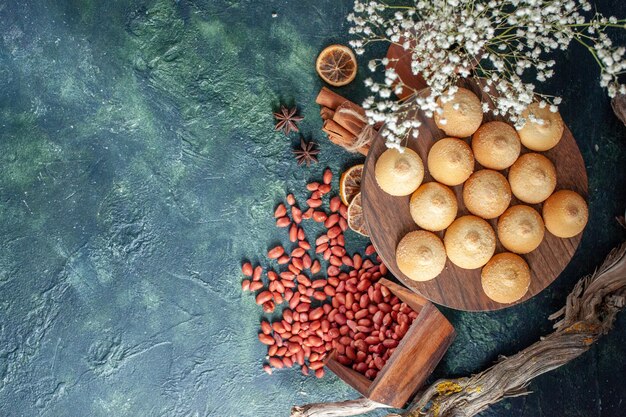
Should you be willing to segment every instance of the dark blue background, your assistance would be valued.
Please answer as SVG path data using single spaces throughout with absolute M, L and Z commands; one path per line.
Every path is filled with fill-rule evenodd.
M 265 375 L 260 369 L 266 350 L 255 338 L 261 313 L 249 294 L 240 294 L 240 259 L 255 257 L 284 235 L 273 227 L 272 208 L 289 190 L 304 198 L 303 185 L 329 165 L 336 173 L 361 159 L 331 145 L 320 131 L 321 124 L 314 98 L 322 85 L 313 68 L 317 53 L 329 43 L 348 41 L 345 17 L 351 8 L 351 1 L 270 1 L 204 0 L 98 1 L 94 0 L 0 1 L 0 416 L 286 416 L 292 404 L 353 398 L 357 395 L 331 374 L 322 380 L 302 377 L 296 369 Z M 626 208 L 626 128 L 613 116 L 593 59 L 575 44 L 568 52 L 558 56 L 557 76 L 541 90 L 564 96 L 561 113 L 576 137 L 588 169 L 591 218 L 581 244 L 569 267 L 553 285 L 529 302 L 503 311 L 477 314 L 443 310 L 458 331 L 458 337 L 436 372 L 436 376 L 460 376 L 485 369 L 501 354 L 513 354 L 552 329 L 547 316 L 561 307 L 577 278 L 594 270 L 611 248 L 624 240 L 624 232 L 613 219 Z M 615 330 L 579 359 L 530 383 L 532 395 L 503 402 L 483 414 L 490 416 L 625 416 L 626 318 L 619 316 Z M 291 153 L 292 140 L 273 132 L 272 110 L 280 103 L 297 103 L 306 119 L 301 126 L 305 137 L 320 141 L 320 164 L 309 168 L 297 167 Z M 365 59 L 356 81 L 339 92 L 357 101 L 364 98 Z M 626 18 L 624 1 L 597 1 L 599 10 Z M 346 235 L 351 250 L 363 250 L 367 242 L 350 232 Z M 626 44 L 623 30 L 616 37 Z

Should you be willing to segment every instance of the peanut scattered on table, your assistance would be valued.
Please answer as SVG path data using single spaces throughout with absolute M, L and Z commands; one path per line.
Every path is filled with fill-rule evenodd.
M 256 300 L 266 313 L 273 313 L 277 305 L 287 304 L 282 311 L 280 319 L 273 322 L 262 321 L 258 340 L 268 347 L 267 363 L 263 365 L 264 371 L 271 375 L 272 370 L 300 365 L 302 374 L 309 375 L 311 370 L 318 379 L 324 375 L 324 365 L 333 351 L 338 362 L 359 372 L 370 379 L 375 379 L 418 314 L 400 300 L 389 289 L 377 282 L 388 271 L 370 244 L 365 250 L 366 260 L 358 252 L 351 256 L 346 252 L 344 233 L 347 229 L 347 208 L 336 195 L 329 199 L 329 213 L 322 208 L 322 198 L 331 191 L 332 173 L 328 167 L 323 174 L 322 182 L 311 182 L 305 186 L 311 194 L 306 201 L 308 208 L 304 210 L 298 207 L 294 194 L 286 195 L 286 204 L 278 204 L 273 214 L 278 228 L 288 228 L 289 241 L 298 245 L 289 250 L 280 245 L 268 249 L 267 258 L 276 261 L 282 270 L 276 271 L 268 267 L 266 271 L 267 287 L 262 281 L 263 267 L 246 262 L 242 263 L 242 273 L 246 278 L 242 283 L 242 291 L 257 291 Z M 307 240 L 301 221 L 310 219 L 323 224 L 327 232 L 316 238 L 313 246 Z M 314 276 L 323 271 L 319 255 L 328 262 L 324 276 Z

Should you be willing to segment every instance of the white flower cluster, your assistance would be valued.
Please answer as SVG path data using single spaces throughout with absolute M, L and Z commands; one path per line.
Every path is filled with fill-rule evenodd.
M 365 82 L 373 94 L 363 104 L 371 123 L 385 122 L 384 136 L 389 147 L 401 148 L 403 140 L 410 135 L 418 137 L 420 123 L 415 118 L 416 110 L 421 110 L 429 117 L 442 112 L 440 103 L 449 100 L 455 93 L 460 78 L 479 77 L 486 79 L 485 91 L 493 100 L 495 109 L 484 105 L 482 110 L 506 117 L 519 128 L 527 121 L 520 116 L 528 105 L 537 99 L 534 83 L 522 81 L 530 76 L 540 83 L 553 76 L 555 61 L 547 58 L 554 50 L 567 50 L 572 40 L 582 44 L 593 55 L 601 70 L 600 86 L 607 88 L 609 96 L 626 92 L 626 86 L 619 83 L 619 77 L 626 73 L 626 48 L 614 46 L 605 32 L 610 27 L 626 29 L 626 20 L 594 14 L 590 16 L 591 6 L 587 0 L 416 0 L 413 6 L 394 6 L 377 1 L 355 0 L 353 12 L 347 18 L 351 24 L 350 33 L 358 38 L 350 42 L 357 54 L 362 54 L 367 45 L 374 42 L 390 42 L 400 46 L 411 54 L 411 71 L 424 77 L 429 89 L 425 92 L 419 92 L 404 84 L 396 72 L 388 67 L 388 58 L 372 60 L 368 65 L 372 72 L 384 68 L 384 80 L 378 83 L 369 77 Z M 549 105 L 552 111 L 556 111 L 561 98 L 538 95 L 542 106 Z M 411 99 L 400 101 L 393 98 L 392 93 L 406 93 L 408 88 Z

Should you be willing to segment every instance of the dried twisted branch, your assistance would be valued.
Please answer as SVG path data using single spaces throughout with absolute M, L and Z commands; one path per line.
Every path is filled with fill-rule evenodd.
M 302 406 L 294 406 L 291 411 L 291 417 L 342 417 L 358 415 L 380 408 L 390 408 L 389 406 L 364 398 L 354 400 L 350 400 L 341 402 L 327 403 L 315 403 Z
M 570 361 L 588 350 L 592 344 L 611 329 L 617 314 L 626 304 L 626 242 L 611 251 L 601 266 L 592 274 L 581 279 L 569 295 L 565 306 L 548 318 L 559 321 L 554 324 L 555 331 L 517 354 L 501 360 L 490 368 L 476 375 L 469 377 L 439 380 L 418 395 L 406 412 L 400 414 L 390 414 L 386 417 L 471 417 L 505 398 L 529 394 L 527 387 L 533 378 L 550 371 Z M 352 416 L 387 406 L 363 399 L 334 403 L 312 404 L 292 409 L 291 417 L 333 417 Z

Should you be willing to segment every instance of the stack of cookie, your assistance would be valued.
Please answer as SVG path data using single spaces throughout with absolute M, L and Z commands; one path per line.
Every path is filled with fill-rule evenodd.
M 569 190 L 555 191 L 557 184 L 557 171 L 552 161 L 540 153 L 555 147 L 563 135 L 564 125 L 559 113 L 537 103 L 530 105 L 523 116 L 528 122 L 519 130 L 502 121 L 483 122 L 482 104 L 474 92 L 459 87 L 452 98 L 440 104 L 443 111 L 434 115 L 435 123 L 447 136 L 434 143 L 427 154 L 426 168 L 419 155 L 409 148 L 387 150 L 377 159 L 374 176 L 382 190 L 394 196 L 410 196 L 410 213 L 420 230 L 408 233 L 399 243 L 396 250 L 396 261 L 400 270 L 409 278 L 418 281 L 432 280 L 443 271 L 447 259 L 460 268 L 471 269 L 482 268 L 482 287 L 487 296 L 500 303 L 512 303 L 524 296 L 530 286 L 531 274 L 528 264 L 521 256 L 537 249 L 544 239 L 545 230 L 560 238 L 569 238 L 581 233 L 587 223 L 588 213 L 586 202 L 579 194 Z M 498 240 L 507 251 L 494 256 Z M 434 181 L 422 184 L 426 169 Z M 458 217 L 460 203 L 469 214 Z M 458 201 L 453 189 L 457 185 L 462 196 Z M 542 204 L 541 214 L 531 205 Z M 497 219 L 495 230 L 487 220 Z M 443 240 L 434 233 L 444 231 Z

